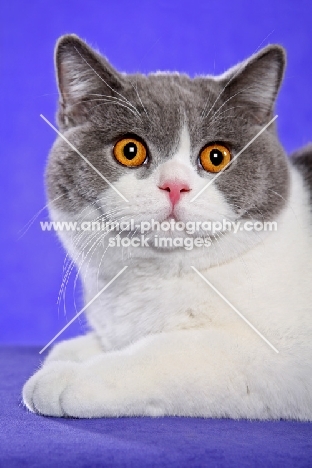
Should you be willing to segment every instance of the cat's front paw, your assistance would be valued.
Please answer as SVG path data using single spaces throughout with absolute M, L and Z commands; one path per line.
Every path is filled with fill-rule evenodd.
M 80 364 L 69 362 L 52 362 L 45 366 L 31 377 L 26 383 L 23 388 L 23 402 L 30 411 L 49 416 L 56 416 L 63 417 L 68 415 L 62 404 L 62 397 L 69 387 L 71 387 L 79 372 Z

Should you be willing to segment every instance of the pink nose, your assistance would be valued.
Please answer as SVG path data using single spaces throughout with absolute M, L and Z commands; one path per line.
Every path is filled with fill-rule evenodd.
M 185 192 L 189 192 L 191 190 L 187 184 L 183 182 L 177 181 L 167 181 L 164 183 L 159 187 L 160 189 L 168 192 L 170 200 L 173 206 L 178 203 L 181 197 L 181 194 Z

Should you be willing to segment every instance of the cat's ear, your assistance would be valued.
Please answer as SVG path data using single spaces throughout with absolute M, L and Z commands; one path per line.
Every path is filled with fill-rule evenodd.
M 272 114 L 275 102 L 283 77 L 286 61 L 286 54 L 284 49 L 278 45 L 271 45 L 264 48 L 259 52 L 243 62 L 234 67 L 221 77 L 221 83 L 224 88 L 224 94 L 231 104 L 240 107 L 245 107 L 249 114 L 256 122 L 261 123 L 265 122 Z
M 55 50 L 55 63 L 57 80 L 60 96 L 60 101 L 59 118 L 60 124 L 67 125 L 75 125 L 83 120 L 91 103 L 94 105 L 95 99 L 100 98 L 100 95 L 112 96 L 123 88 L 122 76 L 110 65 L 106 59 L 92 49 L 76 35 L 65 35 L 58 40 Z

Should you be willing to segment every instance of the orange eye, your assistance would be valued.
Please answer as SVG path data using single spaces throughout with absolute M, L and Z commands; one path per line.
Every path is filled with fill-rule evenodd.
M 134 138 L 123 138 L 115 144 L 113 151 L 114 155 L 118 162 L 126 166 L 131 167 L 139 166 L 143 164 L 146 158 L 147 154 L 146 148 L 143 143 Z
M 200 155 L 200 161 L 203 167 L 206 171 L 216 173 L 221 171 L 230 162 L 231 158 L 231 154 L 229 150 L 225 146 L 218 144 L 207 145 L 201 152 Z

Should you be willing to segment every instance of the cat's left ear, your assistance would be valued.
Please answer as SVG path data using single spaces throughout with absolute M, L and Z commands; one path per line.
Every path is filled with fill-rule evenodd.
M 224 92 L 225 98 L 230 100 L 231 105 L 236 105 L 245 108 L 250 116 L 258 123 L 264 123 L 272 114 L 276 98 L 283 78 L 286 62 L 286 54 L 284 48 L 278 45 L 271 45 L 264 48 L 259 52 L 231 69 L 221 77 L 222 86 L 225 87 Z

